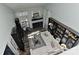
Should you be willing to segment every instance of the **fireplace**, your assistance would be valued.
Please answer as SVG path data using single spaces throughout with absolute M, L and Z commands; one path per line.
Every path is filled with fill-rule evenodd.
M 40 22 L 32 23 L 33 29 L 38 28 L 43 28 L 43 21 Z

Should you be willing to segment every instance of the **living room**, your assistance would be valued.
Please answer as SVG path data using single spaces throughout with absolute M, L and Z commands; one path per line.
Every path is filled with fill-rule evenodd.
M 72 53 L 76 54 L 78 53 L 74 53 L 75 49 L 78 49 L 79 35 L 79 30 L 78 21 L 79 15 L 78 17 L 79 13 L 78 14 L 79 7 L 78 9 L 79 4 L 77 3 L 64 3 L 66 4 L 62 3 L 3 3 L 1 4 L 0 5 L 0 16 L 1 14 L 0 18 L 1 22 L 0 23 L 1 24 L 0 27 L 1 27 L 0 32 L 0 48 L 1 46 L 0 50 L 0 54 L 3 55 L 9 55 L 7 54 L 14 55 L 57 55 L 72 54 Z M 68 38 L 64 40 L 63 38 L 64 38 L 66 37 Z M 72 51 L 74 52 L 69 53 L 67 52 Z M 65 34 L 66 32 L 67 34 L 67 35 Z M 63 39 L 64 41 L 64 42 L 62 41 Z M 62 32 L 64 33 L 59 33 Z M 22 34 L 22 38 L 21 36 Z

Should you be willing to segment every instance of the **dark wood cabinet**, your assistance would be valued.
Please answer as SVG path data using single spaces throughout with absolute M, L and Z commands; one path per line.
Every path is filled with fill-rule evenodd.
M 49 20 L 48 24 L 50 23 L 54 24 L 53 25 L 51 30 L 50 25 L 48 25 L 48 30 L 54 37 L 56 40 L 56 38 L 60 38 L 61 40 L 60 39 L 60 44 L 64 43 L 64 45 L 65 43 L 68 49 L 69 47 L 69 49 L 77 45 L 79 41 L 79 33 L 65 25 L 58 21 L 52 18 L 49 18 Z

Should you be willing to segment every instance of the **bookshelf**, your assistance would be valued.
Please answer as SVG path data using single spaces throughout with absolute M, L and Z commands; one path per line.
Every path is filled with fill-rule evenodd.
M 53 35 L 55 39 L 58 38 L 62 39 L 60 40 L 60 44 L 64 43 L 64 45 L 65 43 L 68 49 L 69 47 L 69 49 L 77 45 L 79 41 L 79 36 L 78 32 L 77 32 L 69 27 L 58 21 L 53 18 L 49 18 L 49 20 L 48 24 L 50 23 L 53 24 L 52 29 L 51 29 L 49 24 L 48 27 L 49 32 Z

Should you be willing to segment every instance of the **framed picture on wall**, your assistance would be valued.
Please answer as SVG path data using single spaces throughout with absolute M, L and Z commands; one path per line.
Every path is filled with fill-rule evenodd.
M 35 12 L 34 14 L 33 12 L 33 18 L 35 18 L 39 17 L 39 12 Z

